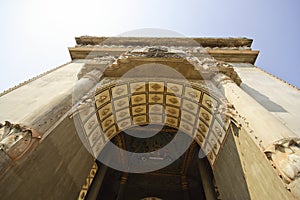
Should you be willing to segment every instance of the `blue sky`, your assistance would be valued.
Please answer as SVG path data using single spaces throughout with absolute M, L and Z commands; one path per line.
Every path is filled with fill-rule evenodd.
M 172 30 L 186 36 L 209 37 L 248 37 L 254 39 L 252 48 L 261 52 L 255 65 L 273 74 L 300 88 L 300 71 L 298 62 L 300 55 L 300 22 L 300 4 L 298 0 L 289 0 L 283 1 L 275 0 L 271 1 L 255 0 L 250 1 L 232 0 L 221 1 L 213 0 L 146 0 L 111 0 L 107 1 L 95 0 L 87 0 L 83 1 L 75 0 L 53 0 L 49 1 L 35 0 L 2 0 L 0 4 L 0 18 L 1 30 L 0 34 L 1 52 L 1 73 L 0 92 L 54 67 L 70 61 L 70 57 L 67 48 L 75 45 L 74 37 L 83 35 L 102 36 L 115 36 L 131 30 L 143 28 L 155 28 Z

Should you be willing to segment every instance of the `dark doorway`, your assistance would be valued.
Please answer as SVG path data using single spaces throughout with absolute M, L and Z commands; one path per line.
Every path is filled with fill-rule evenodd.
M 156 197 L 162 199 L 180 200 L 184 199 L 197 200 L 205 199 L 205 196 L 199 171 L 198 160 L 199 147 L 194 140 L 182 156 L 168 166 L 152 172 L 144 173 L 130 173 L 126 174 L 126 183 L 121 186 L 122 177 L 125 173 L 108 167 L 102 183 L 102 185 L 97 197 L 98 200 L 113 200 L 117 199 L 132 200 L 140 200 L 149 197 Z M 143 134 L 151 136 L 147 138 L 138 138 L 134 136 L 135 133 L 131 134 L 121 133 L 111 140 L 115 143 L 115 144 L 129 151 L 142 152 L 150 152 L 162 147 L 171 141 L 175 134 L 184 134 L 184 137 L 190 137 L 176 129 L 165 126 L 156 134 L 151 134 L 151 130 L 153 133 L 158 127 L 155 125 L 150 125 L 146 128 L 140 127 L 132 128 L 131 131 L 137 133 L 143 130 Z M 109 155 L 109 152 L 102 151 Z M 124 190 L 121 195 L 120 190 Z M 183 179 L 185 180 L 185 184 L 183 184 Z M 123 144 L 119 143 L 123 140 Z

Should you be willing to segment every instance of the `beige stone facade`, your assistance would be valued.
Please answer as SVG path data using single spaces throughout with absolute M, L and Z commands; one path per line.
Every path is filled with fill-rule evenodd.
M 0 194 L 5 199 L 300 199 L 300 193 L 300 131 L 299 117 L 300 93 L 298 89 L 261 70 L 254 65 L 259 52 L 251 49 L 252 40 L 245 38 L 146 38 L 88 37 L 76 37 L 77 46 L 69 48 L 72 61 L 0 94 L 0 154 Z

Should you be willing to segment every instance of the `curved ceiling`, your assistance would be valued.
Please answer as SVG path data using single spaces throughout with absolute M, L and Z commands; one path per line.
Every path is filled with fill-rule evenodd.
M 223 118 L 220 113 L 216 112 L 220 106 L 225 104 L 224 99 L 213 91 L 209 89 L 204 85 L 176 80 L 160 79 L 162 80 L 152 79 L 132 79 L 130 80 L 120 80 L 115 82 L 111 81 L 107 84 L 99 85 L 95 93 L 95 103 L 88 108 L 81 109 L 78 115 L 82 124 L 83 132 L 94 156 L 97 157 L 106 144 L 115 136 L 121 132 L 133 127 L 151 124 L 155 124 L 166 125 L 177 129 L 191 136 L 200 145 L 202 149 L 209 157 L 210 164 L 213 164 L 222 144 L 229 126 L 230 120 Z

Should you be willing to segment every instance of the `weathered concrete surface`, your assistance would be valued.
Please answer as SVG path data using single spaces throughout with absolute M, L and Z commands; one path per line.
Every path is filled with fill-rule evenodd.
M 83 63 L 70 63 L 58 69 L 27 84 L 0 97 L 0 122 L 4 122 L 6 120 L 16 123 L 22 123 L 28 126 L 30 126 L 38 130 L 42 134 L 57 120 L 63 116 L 70 108 L 71 106 L 73 87 L 76 82 L 77 76 L 76 78 L 77 73 L 83 65 Z
M 0 175 L 0 189 L 1 199 L 71 199 L 77 199 L 81 188 L 84 183 L 93 163 L 93 158 L 87 151 L 80 140 L 76 132 L 73 119 L 65 118 L 60 125 L 57 126 L 43 141 L 31 154 L 13 163 L 6 173 Z
M 241 88 L 253 98 L 270 112 L 283 124 L 297 135 L 300 137 L 300 125 L 299 121 L 300 111 L 300 91 L 294 88 L 280 80 L 264 72 L 257 67 L 235 67 L 235 69 L 243 81 Z

